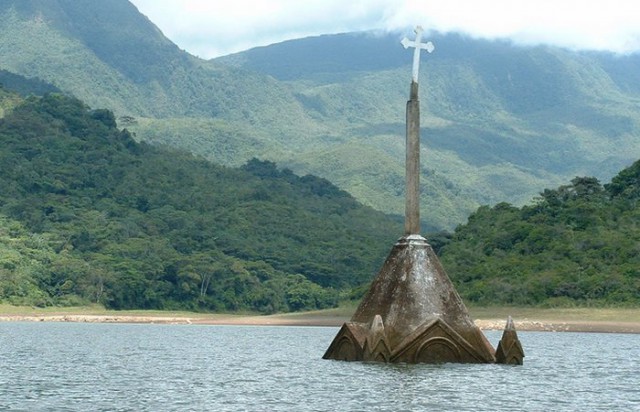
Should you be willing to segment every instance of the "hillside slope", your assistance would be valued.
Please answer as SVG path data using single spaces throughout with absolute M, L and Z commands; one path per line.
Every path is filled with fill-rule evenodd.
M 538 305 L 559 307 L 606 305 L 637 306 L 640 302 L 640 255 L 637 248 L 640 243 L 640 160 L 616 175 L 609 184 L 602 185 L 594 177 L 575 177 L 570 183 L 554 189 L 546 189 L 532 205 L 518 208 L 503 202 L 491 208 L 482 207 L 472 214 L 467 223 L 458 227 L 451 238 L 441 243 L 441 257 L 460 293 L 470 302 L 483 305 L 499 302 L 512 305 Z
M 640 55 L 618 56 L 602 53 L 579 53 L 551 47 L 518 47 L 509 43 L 474 40 L 462 36 L 433 34 L 429 37 L 436 45 L 435 53 L 423 58 L 420 81 L 422 114 L 424 218 L 441 224 L 458 212 L 480 204 L 494 204 L 502 200 L 523 204 L 544 188 L 554 186 L 577 175 L 592 175 L 606 180 L 640 156 L 640 95 L 636 80 L 640 71 Z M 300 158 L 289 160 L 296 168 L 325 176 L 381 209 L 399 210 L 400 196 L 388 190 L 389 183 L 401 181 L 404 122 L 404 105 L 407 99 L 411 57 L 398 43 L 400 35 L 371 33 L 322 36 L 285 42 L 215 59 L 220 62 L 270 75 L 288 83 L 308 110 L 341 126 L 345 138 L 332 141 L 330 151 L 310 151 Z M 365 195 L 360 188 L 362 181 L 369 181 L 367 192 L 378 186 L 376 195 Z M 389 163 L 377 168 L 378 158 L 389 156 Z M 327 157 L 335 161 L 327 168 Z M 372 158 L 370 170 L 364 163 Z M 461 213 L 451 220 L 460 221 Z M 355 147 L 362 155 L 355 157 Z
M 8 107 L 0 126 L 0 302 L 37 306 L 101 303 L 111 308 L 149 308 L 272 312 L 329 307 L 341 299 L 358 298 L 374 275 L 402 227 L 400 222 L 364 206 L 324 179 L 309 175 L 300 177 L 270 162 L 253 159 L 239 169 L 217 166 L 183 152 L 136 143 L 129 132 L 117 129 L 113 114 L 105 109 L 92 110 L 78 100 L 57 94 L 25 99 L 0 87 L 0 107 Z M 452 234 L 444 233 L 428 236 L 460 293 L 469 302 L 482 305 L 527 305 L 552 306 L 637 305 L 640 301 L 638 274 L 640 160 L 603 185 L 594 177 L 579 177 L 556 189 L 546 189 L 530 205 L 519 208 L 506 203 L 481 207 Z
M 205 62 L 180 50 L 127 0 L 0 0 L 0 68 L 15 73 L 40 78 L 96 107 L 105 107 L 115 111 L 121 125 L 133 131 L 137 139 L 180 147 L 226 165 L 240 166 L 253 157 L 274 161 L 301 175 L 309 173 L 327 178 L 368 205 L 390 213 L 403 214 L 404 111 L 409 85 L 411 54 L 398 44 L 403 34 L 346 34 L 295 40 Z M 423 159 L 422 183 L 424 228 L 453 228 L 479 205 L 508 201 L 520 206 L 546 187 L 554 187 L 578 175 L 592 175 L 605 180 L 640 156 L 639 57 L 571 52 L 549 47 L 521 48 L 508 43 L 480 41 L 454 35 L 432 35 L 437 50 L 423 60 L 421 76 Z
M 202 117 L 230 123 L 242 123 L 241 129 L 254 139 L 264 138 L 267 131 L 275 147 L 283 144 L 273 136 L 274 130 L 291 135 L 312 127 L 304 122 L 305 114 L 288 89 L 267 76 L 230 69 L 225 66 L 200 60 L 181 50 L 167 38 L 127 0 L 100 1 L 90 0 L 0 0 L 0 53 L 3 57 L 0 68 L 28 77 L 40 78 L 96 107 L 110 108 L 119 116 L 162 118 L 173 117 Z
M 103 109 L 92 110 L 80 101 L 56 93 L 41 98 L 31 97 L 11 109 L 0 121 L 0 301 L 32 305 L 71 304 L 98 302 L 113 308 L 176 308 L 210 310 L 253 310 L 268 312 L 329 307 L 349 294 L 351 289 L 366 284 L 379 267 L 391 243 L 401 234 L 401 224 L 359 202 L 327 181 L 314 176 L 298 177 L 288 170 L 278 170 L 274 163 L 252 160 L 240 169 L 221 167 L 183 152 L 136 143 L 129 132 L 117 129 L 113 113 Z

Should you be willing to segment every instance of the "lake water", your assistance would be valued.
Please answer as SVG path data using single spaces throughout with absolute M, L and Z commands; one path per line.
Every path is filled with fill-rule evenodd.
M 524 366 L 486 365 L 398 365 L 329 361 L 320 359 L 339 328 L 304 327 L 158 325 L 55 323 L 0 323 L 0 411 L 422 411 L 640 411 L 640 335 L 519 332 L 526 355 Z M 496 346 L 502 332 L 486 332 L 488 339 Z

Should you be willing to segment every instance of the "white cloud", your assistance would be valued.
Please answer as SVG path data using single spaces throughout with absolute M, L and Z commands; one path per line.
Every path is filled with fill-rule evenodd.
M 635 0 L 610 0 L 606 2 L 580 0 L 350 0 L 131 0 L 144 13 L 174 42 L 191 53 L 208 58 L 289 39 L 315 35 L 375 29 L 394 30 L 405 30 L 419 23 L 425 28 L 443 32 L 456 31 L 482 38 L 508 38 L 528 44 L 543 43 L 578 49 L 609 50 L 622 53 L 640 50 L 640 3 Z

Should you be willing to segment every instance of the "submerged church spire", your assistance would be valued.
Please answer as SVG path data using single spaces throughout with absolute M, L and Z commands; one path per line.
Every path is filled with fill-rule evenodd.
M 422 34 L 423 30 L 421 26 L 417 26 L 415 30 L 416 36 L 415 40 L 411 41 L 405 37 L 401 43 L 406 48 L 411 47 L 415 48 L 413 59 L 412 78 L 410 92 L 410 98 L 407 103 L 406 112 L 406 152 L 405 195 L 405 235 L 420 235 L 420 185 L 419 181 L 420 169 L 420 105 L 418 95 L 419 67 L 420 59 L 420 51 L 425 50 L 429 53 L 433 52 L 434 48 L 432 42 L 422 43 Z
M 469 363 L 503 363 L 522 364 L 523 352 L 512 321 L 508 322 L 497 353 L 471 318 L 467 309 L 432 248 L 420 233 L 419 202 L 419 149 L 420 137 L 418 87 L 418 77 L 420 50 L 434 51 L 433 44 L 421 42 L 422 28 L 417 26 L 415 41 L 403 40 L 404 48 L 415 46 L 410 98 L 407 103 L 406 198 L 405 235 L 397 241 L 372 284 L 349 322 L 344 324 L 322 358 L 329 359 L 355 361 L 372 361 L 418 363 L 441 363 L 446 362 Z

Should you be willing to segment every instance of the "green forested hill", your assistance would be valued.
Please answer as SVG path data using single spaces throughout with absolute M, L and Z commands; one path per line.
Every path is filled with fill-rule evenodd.
M 271 162 L 252 159 L 239 169 L 219 166 L 180 151 L 135 142 L 128 131 L 116 129 L 114 114 L 104 109 L 92 110 L 78 100 L 58 94 L 22 99 L 0 87 L 0 108 L 9 100 L 13 103 L 0 121 L 0 302 L 43 306 L 98 302 L 112 308 L 163 308 L 167 309 L 284 311 L 328 307 L 342 299 L 356 297 L 375 275 L 394 240 L 401 234 L 401 223 L 362 205 L 326 180 L 310 175 L 299 177 Z M 481 207 L 451 234 L 442 233 L 428 237 L 462 296 L 469 303 L 558 306 L 587 305 L 637 305 L 640 301 L 640 205 L 640 160 L 603 185 L 594 177 L 579 177 L 556 189 L 545 189 L 532 204 L 518 208 L 507 203 Z
M 640 118 L 636 109 L 640 96 L 636 80 L 640 71 L 640 55 L 620 56 L 603 53 L 581 53 L 550 47 L 519 47 L 506 42 L 474 40 L 453 34 L 445 35 L 432 34 L 428 37 L 436 44 L 436 51 L 424 58 L 421 67 L 421 84 L 423 159 L 423 218 L 436 226 L 464 220 L 464 212 L 483 204 L 494 204 L 505 199 L 520 206 L 546 187 L 553 187 L 578 175 L 592 175 L 605 180 L 640 157 Z M 388 189 L 401 179 L 404 124 L 404 105 L 408 96 L 407 74 L 411 57 L 398 44 L 399 36 L 371 34 L 322 36 L 285 42 L 216 59 L 221 62 L 271 75 L 285 82 L 298 91 L 305 106 L 319 117 L 331 118 L 341 122 L 348 138 L 333 142 L 331 149 L 292 160 L 296 168 L 324 176 L 381 209 L 398 211 L 391 204 L 401 204 L 400 194 Z M 355 149 L 363 154 L 359 157 L 354 156 Z M 325 171 L 324 163 L 332 166 Z
M 300 175 L 309 173 L 326 178 L 364 203 L 384 212 L 403 214 L 404 115 L 410 77 L 411 54 L 398 43 L 406 33 L 355 33 L 294 40 L 209 61 L 199 60 L 176 47 L 127 0 L 0 0 L 0 69 L 46 81 L 94 106 L 113 109 L 120 124 L 134 132 L 139 140 L 181 147 L 221 164 L 239 166 L 254 157 L 274 161 Z M 639 55 L 617 56 L 604 53 L 580 53 L 549 47 L 519 47 L 509 43 L 477 40 L 455 35 L 429 35 L 437 50 L 424 58 L 421 68 L 423 161 L 422 182 L 424 228 L 454 228 L 479 206 L 507 201 L 520 206 L 546 187 L 555 187 L 577 176 L 595 176 L 605 182 L 640 156 L 640 117 L 638 113 L 640 60 Z
M 219 166 L 182 152 L 136 143 L 129 132 L 117 129 L 114 115 L 105 109 L 91 110 L 79 100 L 50 93 L 43 98 L 29 97 L 0 119 L 0 300 L 21 304 L 39 305 L 99 302 L 113 308 L 175 308 L 217 310 L 256 310 L 266 312 L 315 308 L 333 305 L 353 288 L 367 283 L 380 265 L 391 242 L 401 234 L 401 225 L 379 212 L 362 205 L 324 179 L 312 176 L 299 177 L 270 163 L 253 159 L 240 169 Z
M 622 171 L 603 187 L 594 177 L 576 177 L 567 185 L 544 190 L 533 205 L 518 208 L 503 202 L 493 207 L 482 207 L 472 214 L 467 223 L 458 227 L 452 237 L 446 240 L 439 239 L 443 264 L 467 301 L 478 304 L 502 303 L 516 305 L 570 306 L 575 305 L 639 305 L 640 298 L 640 161 L 636 161 L 632 166 Z
M 4 117 L 5 112 L 10 111 L 21 102 L 20 96 L 37 95 L 41 95 L 50 92 L 59 92 L 58 89 L 51 85 L 38 79 L 28 79 L 22 76 L 0 69 L 0 118 Z
M 0 87 L 3 87 L 24 96 L 32 94 L 37 95 L 41 95 L 52 92 L 59 92 L 61 91 L 54 86 L 38 79 L 28 79 L 22 76 L 0 69 Z M 7 100 L 2 99 L 3 102 Z
M 304 129 L 304 113 L 287 88 L 265 75 L 234 70 L 223 65 L 202 61 L 181 50 L 167 38 L 127 0 L 98 1 L 94 0 L 0 0 L 0 68 L 20 75 L 42 79 L 96 107 L 108 107 L 119 116 L 129 115 L 156 118 L 179 117 L 201 117 L 234 122 L 242 120 L 248 124 L 266 124 L 254 128 L 262 138 L 261 129 L 286 130 L 291 134 Z M 275 123 L 273 113 L 279 113 L 279 120 L 286 121 L 292 115 L 298 122 Z

